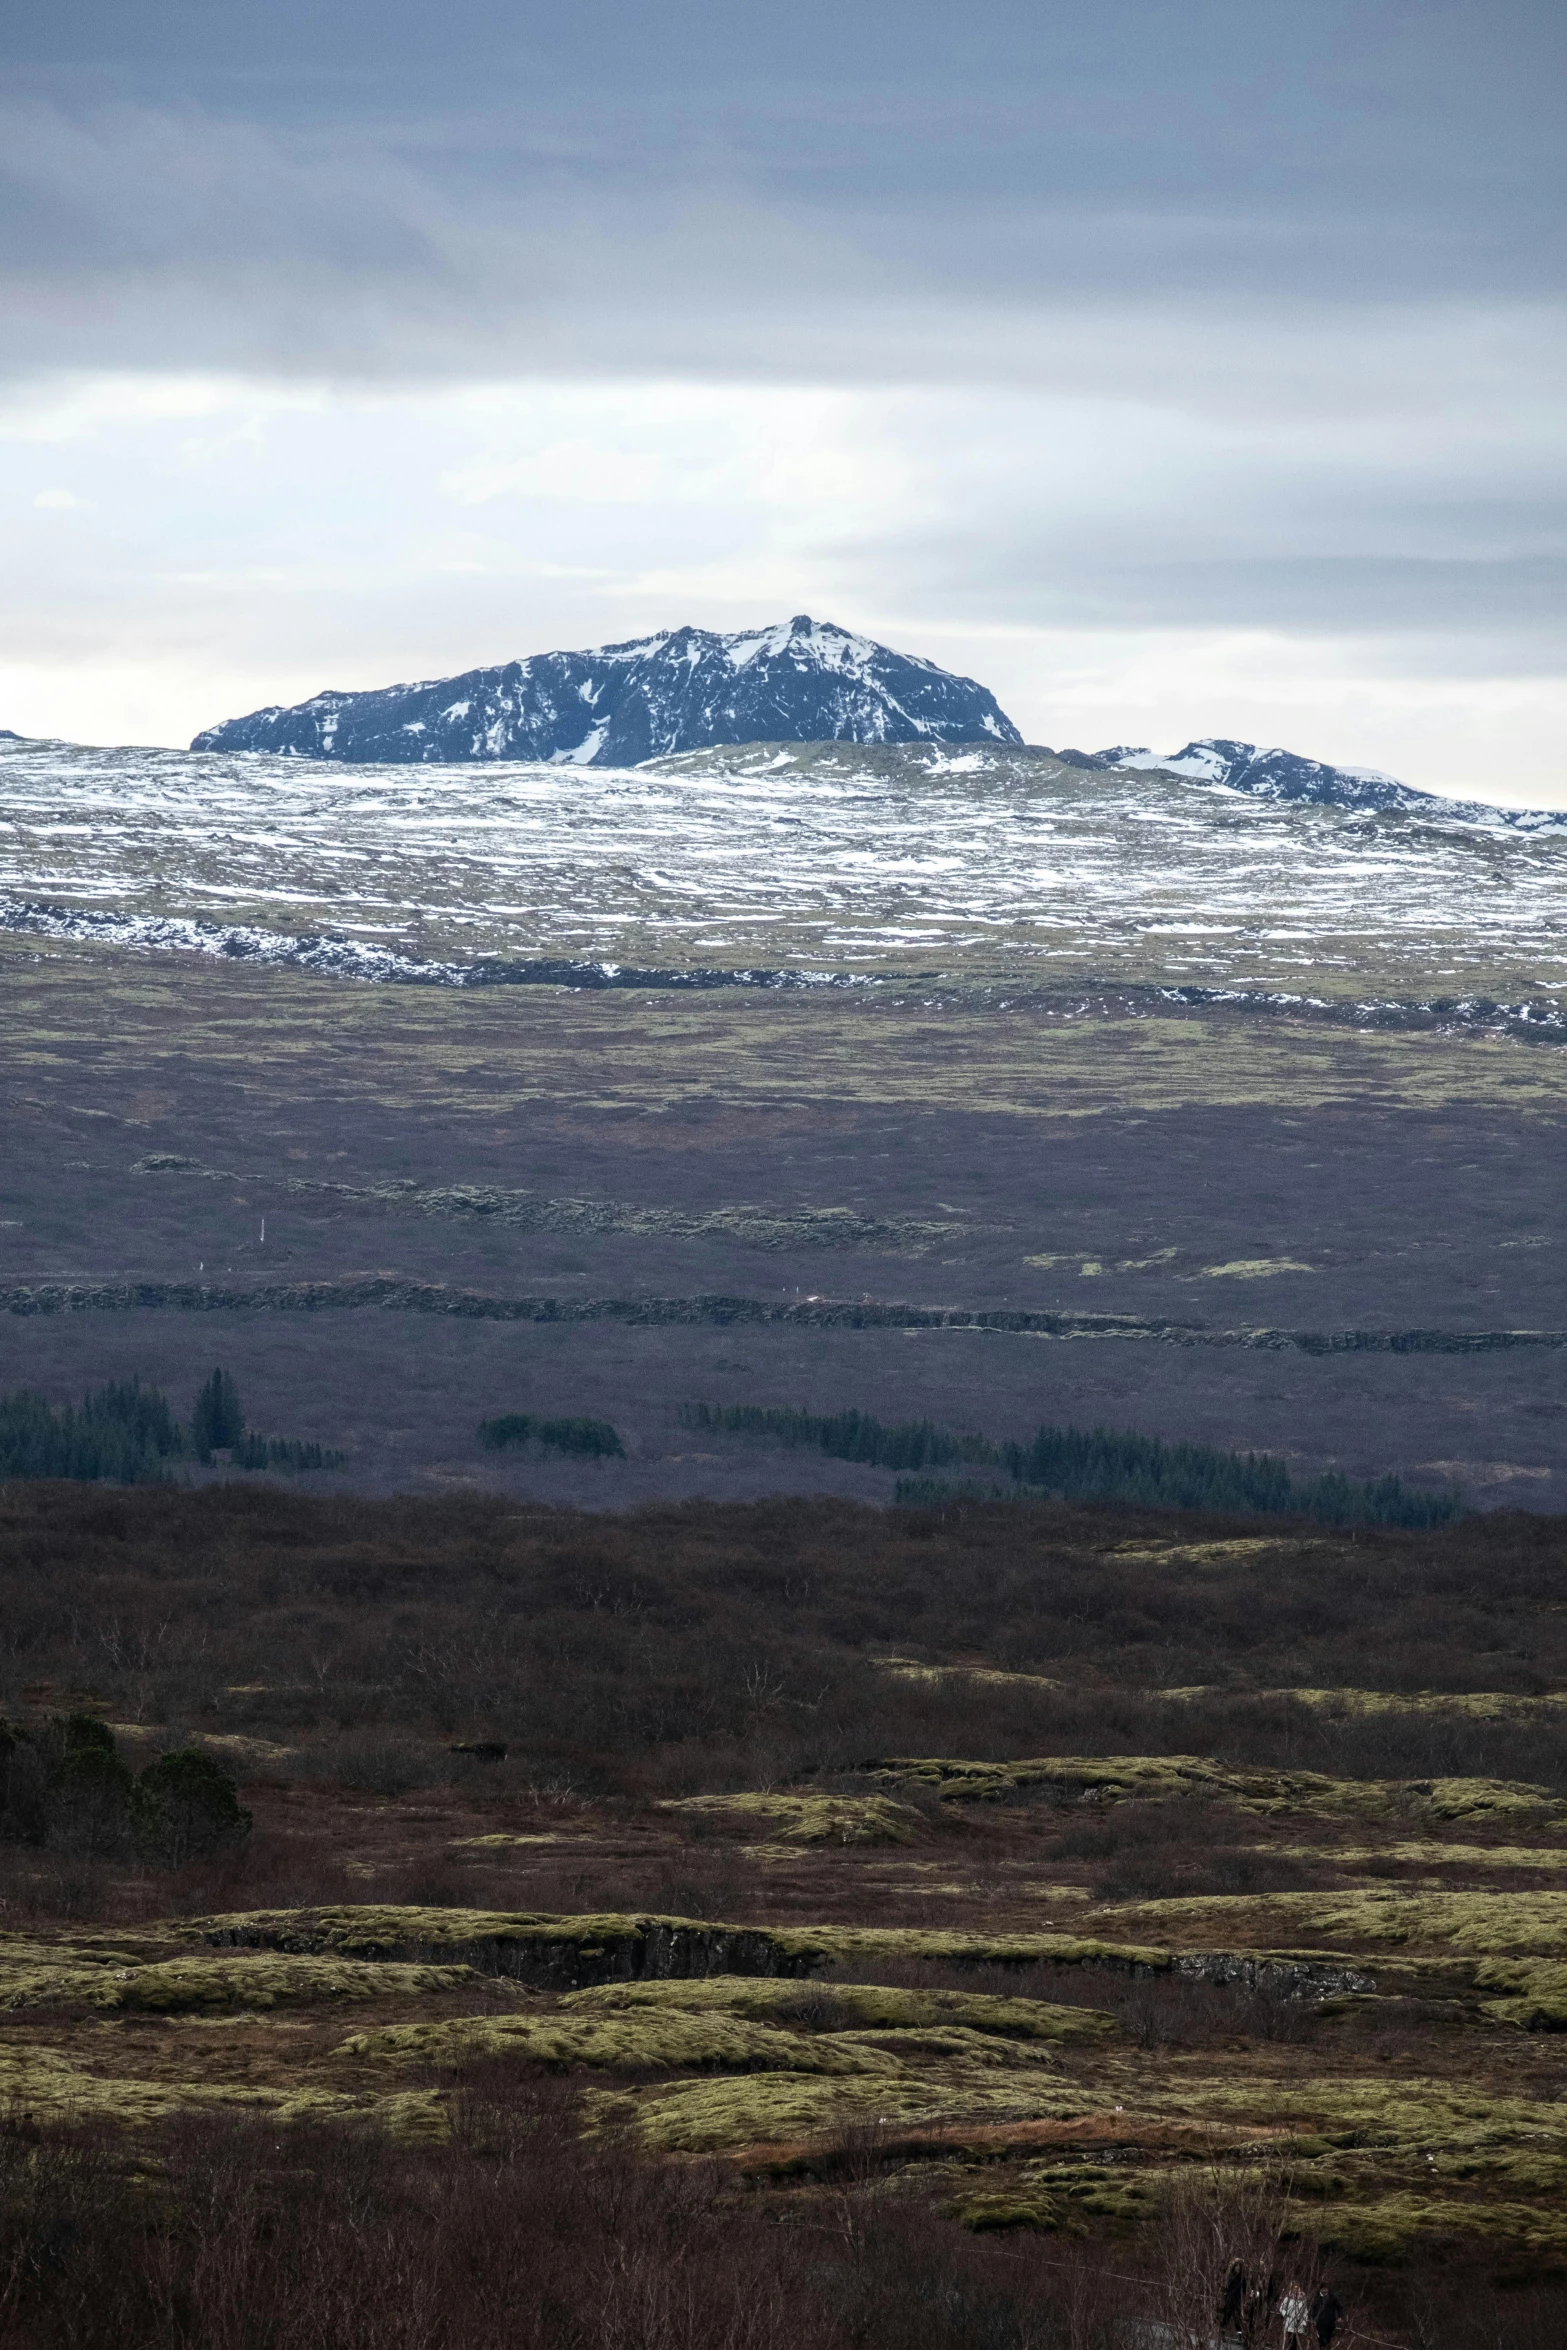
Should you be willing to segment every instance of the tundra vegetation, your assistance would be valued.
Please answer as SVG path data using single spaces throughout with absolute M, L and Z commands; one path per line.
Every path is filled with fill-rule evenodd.
M 1526 1515 L 1353 1528 L 1022 1499 L 879 1511 L 836 1501 L 669 1505 L 608 1517 L 483 1496 L 372 1502 L 235 1483 L 191 1488 L 32 1482 L 0 1488 L 5 1794 L 0 1820 L 0 2336 L 33 2346 L 378 2344 L 865 2350 L 1118 2350 L 1134 2326 L 1209 2336 L 1238 2260 L 1251 2339 L 1273 2339 L 1290 2284 L 1343 2305 L 1338 2340 L 1408 2346 L 1555 2343 L 1567 2314 L 1567 2042 L 1567 1636 L 1559 1529 Z

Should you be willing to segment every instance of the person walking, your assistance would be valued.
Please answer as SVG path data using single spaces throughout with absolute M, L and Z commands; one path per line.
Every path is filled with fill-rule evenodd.
M 1283 2350 L 1306 2350 L 1306 2333 L 1310 2317 L 1310 2308 L 1305 2295 L 1298 2283 L 1290 2283 L 1280 2302 L 1279 2313 L 1283 2331 Z
M 1341 2304 L 1329 2288 L 1323 2287 L 1316 2293 L 1311 2312 L 1311 2321 L 1315 2329 L 1319 2350 L 1328 2350 L 1343 2314 Z

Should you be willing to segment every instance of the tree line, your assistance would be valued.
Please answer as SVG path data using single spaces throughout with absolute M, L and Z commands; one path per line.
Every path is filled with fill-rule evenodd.
M 1276 1456 L 1166 1441 L 1134 1432 L 1041 1425 L 1027 1442 L 995 1442 L 979 1434 L 957 1432 L 928 1420 L 887 1423 L 858 1410 L 820 1416 L 801 1409 L 702 1403 L 682 1416 L 695 1429 L 755 1437 L 899 1472 L 894 1501 L 915 1507 L 958 1498 L 1048 1498 L 1071 1502 L 1119 1501 L 1147 1507 L 1310 1517 L 1325 1523 L 1428 1527 L 1448 1523 L 1463 1512 L 1460 1494 L 1411 1489 L 1395 1476 L 1364 1482 L 1332 1472 L 1301 1480 Z M 1003 1471 L 1008 1485 L 917 1474 L 962 1465 Z
M 624 1445 L 615 1427 L 607 1421 L 585 1417 L 545 1418 L 522 1413 L 511 1413 L 483 1420 L 477 1430 L 479 1443 L 485 1450 L 498 1451 L 536 1446 L 540 1451 L 582 1458 L 624 1458 Z
M 139 1484 L 172 1482 L 172 1464 L 187 1457 L 207 1466 L 220 1455 L 240 1469 L 316 1470 L 341 1466 L 345 1456 L 312 1442 L 261 1435 L 248 1429 L 236 1383 L 223 1369 L 215 1369 L 197 1393 L 188 1424 L 180 1424 L 161 1390 L 141 1387 L 140 1380 L 112 1381 L 86 1394 L 79 1405 L 52 1407 L 44 1396 L 24 1388 L 0 1397 L 0 1479 L 55 1479 Z

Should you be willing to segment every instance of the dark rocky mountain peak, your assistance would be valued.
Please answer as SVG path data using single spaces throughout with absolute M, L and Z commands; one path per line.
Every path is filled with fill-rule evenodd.
M 198 733 L 191 748 L 366 762 L 540 761 L 566 765 L 624 766 L 685 751 L 762 741 L 974 742 L 1021 745 L 1021 734 L 982 685 L 828 623 L 800 615 L 768 628 L 724 634 L 689 627 L 586 651 L 549 653 L 440 680 L 354 693 L 326 691 L 299 705 L 263 709 Z

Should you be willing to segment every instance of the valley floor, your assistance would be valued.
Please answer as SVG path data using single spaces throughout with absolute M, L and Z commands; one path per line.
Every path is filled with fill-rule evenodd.
M 236 1379 L 251 1427 L 331 1449 L 335 1468 L 247 1477 L 177 1461 L 168 1487 L 0 1486 L 0 1713 L 35 1757 L 70 1717 L 107 1730 L 127 1766 L 195 1750 L 235 1773 L 256 1825 L 243 1843 L 156 1864 L 60 1782 L 41 1812 L 0 1817 L 0 2204 L 34 2251 L 0 2279 L 42 2350 L 99 2344 L 49 2265 L 88 2193 L 147 2314 L 116 2340 L 217 2345 L 292 2344 L 282 2317 L 223 2332 L 205 2178 L 234 2181 L 227 2309 L 291 2292 L 278 2212 L 347 2277 L 369 2243 L 416 2312 L 398 2243 L 427 2240 L 450 2306 L 514 2159 L 552 2210 L 559 2292 L 610 2306 L 608 2210 L 648 2213 L 646 2294 L 720 2289 L 778 2317 L 619 2340 L 971 2350 L 981 2340 L 1144 2350 L 1212 2328 L 1229 2258 L 1339 2294 L 1349 2341 L 1464 2350 L 1559 2341 L 1567 2254 L 1567 1745 L 1567 1257 L 1559 1206 L 1567 1058 L 1556 1044 L 1142 1003 L 402 987 L 9 937 L 1 945 L 0 1385 L 66 1403 L 109 1379 L 164 1387 L 181 1418 L 214 1367 Z M 856 1410 L 1014 1439 L 1055 1421 L 1280 1453 L 1293 1469 L 1465 1489 L 1473 1514 L 1419 1534 L 1031 1502 L 894 1508 L 892 1472 L 691 1424 L 698 1404 Z M 625 1457 L 574 1461 L 484 1452 L 479 1421 L 510 1412 L 611 1421 Z M 369 2273 L 343 2343 L 445 2340 L 377 2300 Z M 460 2338 L 516 2346 L 514 2292 Z M 609 2340 L 558 2315 L 539 2344 Z
M 798 1491 L 889 1498 L 889 1473 L 730 1439 L 695 1441 L 682 1415 L 702 1401 L 866 1410 L 1015 1437 L 1054 1419 L 1283 1454 L 1293 1467 L 1461 1486 L 1477 1506 L 1560 1509 L 1567 1471 L 1567 1263 L 1558 1196 L 1567 1066 L 1561 1047 L 1470 1035 L 1369 1031 L 1218 1011 L 1146 1016 L 896 1000 L 379 987 L 275 970 L 8 941 L 0 958 L 7 1149 L 0 1190 L 0 1389 L 29 1384 L 59 1403 L 108 1376 L 166 1385 L 179 1411 L 216 1361 L 236 1375 L 251 1421 L 346 1453 L 338 1482 L 369 1492 L 489 1487 L 611 1509 L 658 1497 Z M 496 1463 L 475 1441 L 481 1417 L 544 1408 L 610 1419 L 626 1442 L 621 1463 Z

